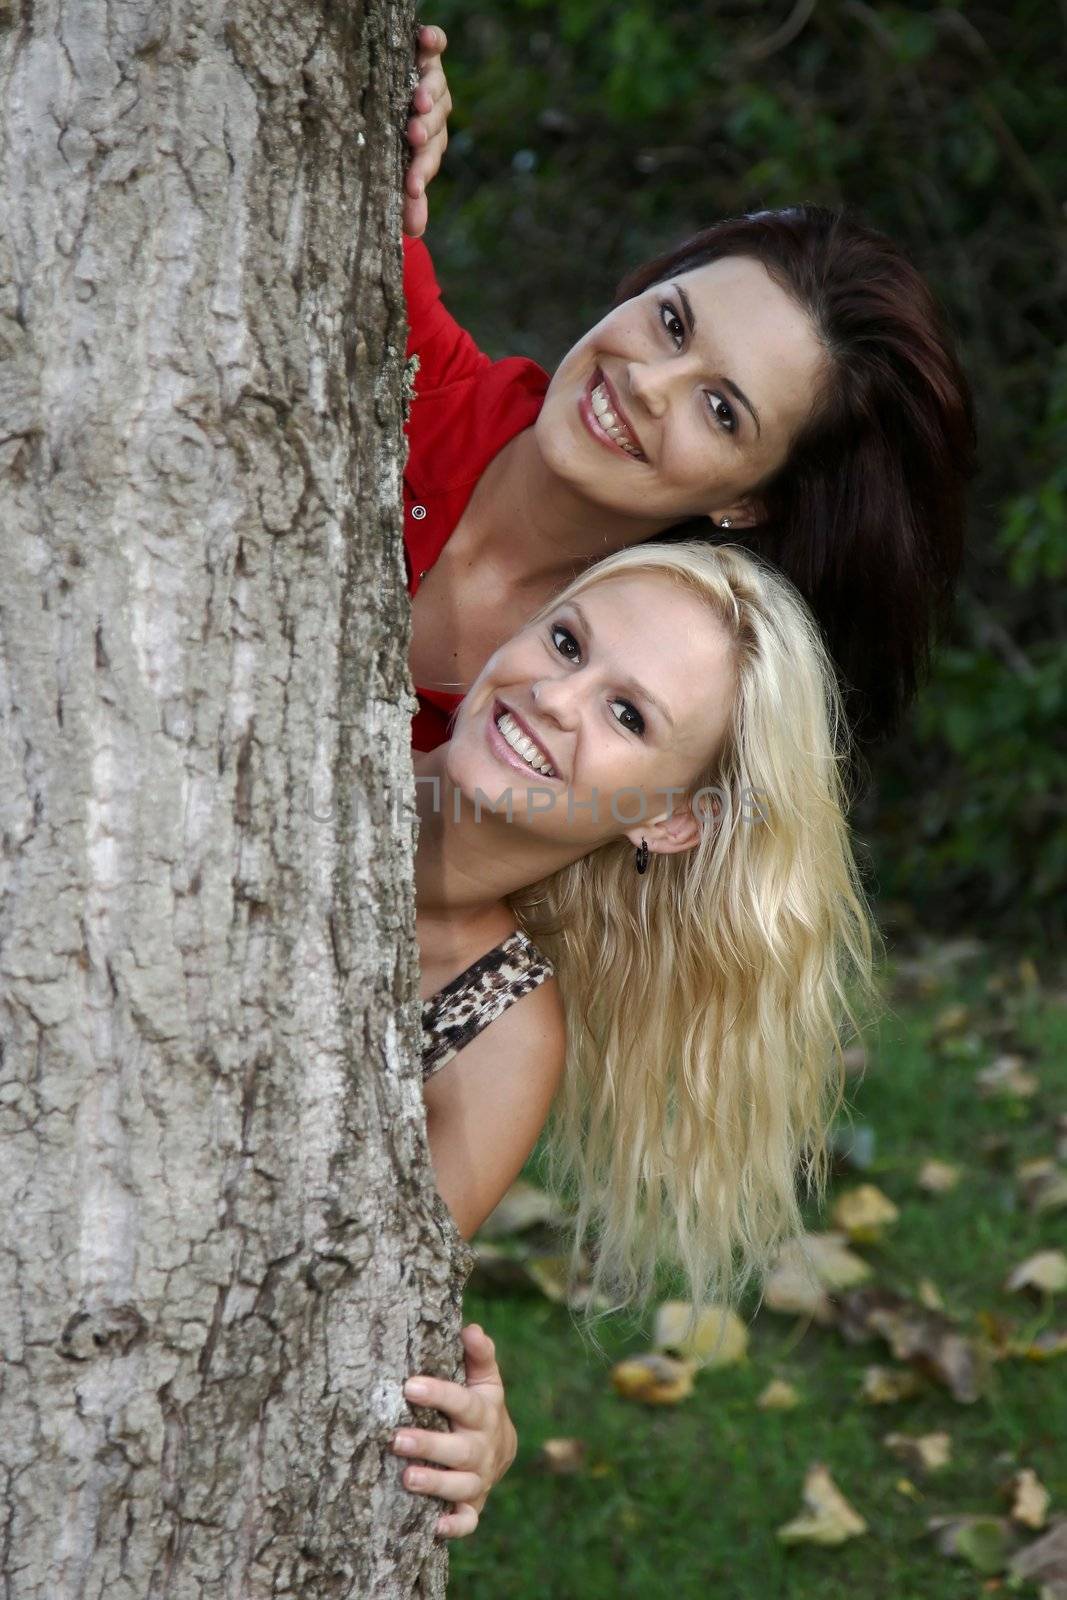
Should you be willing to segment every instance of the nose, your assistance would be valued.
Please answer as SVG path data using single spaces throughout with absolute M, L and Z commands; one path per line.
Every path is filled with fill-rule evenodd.
M 531 698 L 539 714 L 565 731 L 573 730 L 577 726 L 579 689 L 576 681 L 577 673 L 546 675 L 534 682 L 531 687 Z
M 667 406 L 670 386 L 677 376 L 677 363 L 673 366 L 665 361 L 635 361 L 627 363 L 627 375 L 630 392 L 638 402 L 651 415 L 658 418 L 662 416 Z

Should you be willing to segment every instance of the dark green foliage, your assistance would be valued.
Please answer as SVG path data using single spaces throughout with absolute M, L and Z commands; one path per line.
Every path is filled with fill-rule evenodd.
M 945 301 L 978 396 L 982 472 L 975 486 L 970 559 L 955 624 L 930 686 L 903 735 L 876 760 L 875 781 L 857 820 L 872 842 L 880 891 L 909 899 L 931 923 L 989 910 L 1004 920 L 1062 926 L 1067 917 L 1067 609 L 1063 596 L 1067 553 L 1067 12 L 1049 0 L 895 5 L 839 0 L 773 6 L 742 0 L 664 8 L 648 0 L 498 0 L 491 5 L 442 0 L 425 14 L 448 30 L 454 141 L 432 197 L 431 243 L 451 307 L 494 354 L 525 352 L 550 365 L 609 304 L 616 281 L 638 261 L 722 215 L 803 200 L 849 205 L 906 246 Z

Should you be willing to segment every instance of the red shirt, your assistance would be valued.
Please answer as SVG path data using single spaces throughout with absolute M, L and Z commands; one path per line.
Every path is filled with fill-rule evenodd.
M 482 473 L 501 448 L 537 419 L 549 382 L 549 375 L 531 359 L 514 357 L 492 362 L 444 308 L 430 255 L 423 241 L 404 238 L 404 286 L 410 330 L 406 354 L 420 357 L 408 427 L 409 454 L 404 475 L 404 537 L 409 594 L 413 596 L 454 530 Z M 430 750 L 447 739 L 450 720 L 463 695 L 416 687 L 420 705 L 412 725 L 412 744 L 416 750 Z

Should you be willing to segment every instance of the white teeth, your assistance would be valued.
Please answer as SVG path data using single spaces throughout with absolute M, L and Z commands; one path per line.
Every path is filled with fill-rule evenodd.
M 591 391 L 591 404 L 598 421 L 606 433 L 630 455 L 640 457 L 640 452 L 612 409 L 605 385 L 600 383 Z
M 509 713 L 504 713 L 496 722 L 496 726 L 509 745 L 535 770 L 545 775 L 555 776 L 554 770 L 542 756 L 535 745 L 521 731 Z

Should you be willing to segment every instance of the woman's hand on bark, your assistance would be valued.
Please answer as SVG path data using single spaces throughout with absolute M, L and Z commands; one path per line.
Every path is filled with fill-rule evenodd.
M 407 135 L 412 154 L 404 181 L 403 230 L 410 237 L 420 237 L 426 229 L 428 218 L 427 188 L 439 169 L 447 143 L 447 121 L 452 104 L 441 60 L 447 41 L 444 31 L 436 26 L 422 26 L 419 30 L 417 65 L 419 80 L 412 99 L 412 113 L 408 121 Z
M 454 1383 L 422 1375 L 411 1378 L 404 1388 L 408 1400 L 441 1411 L 451 1420 L 448 1433 L 403 1427 L 394 1438 L 392 1448 L 399 1455 L 419 1458 L 403 1474 L 404 1485 L 413 1492 L 433 1496 L 452 1503 L 452 1509 L 438 1517 L 435 1533 L 444 1538 L 462 1537 L 474 1532 L 491 1487 L 505 1474 L 516 1456 L 517 1436 L 506 1407 L 502 1377 L 496 1362 L 493 1341 L 474 1323 L 461 1331 L 465 1354 L 466 1383 Z

